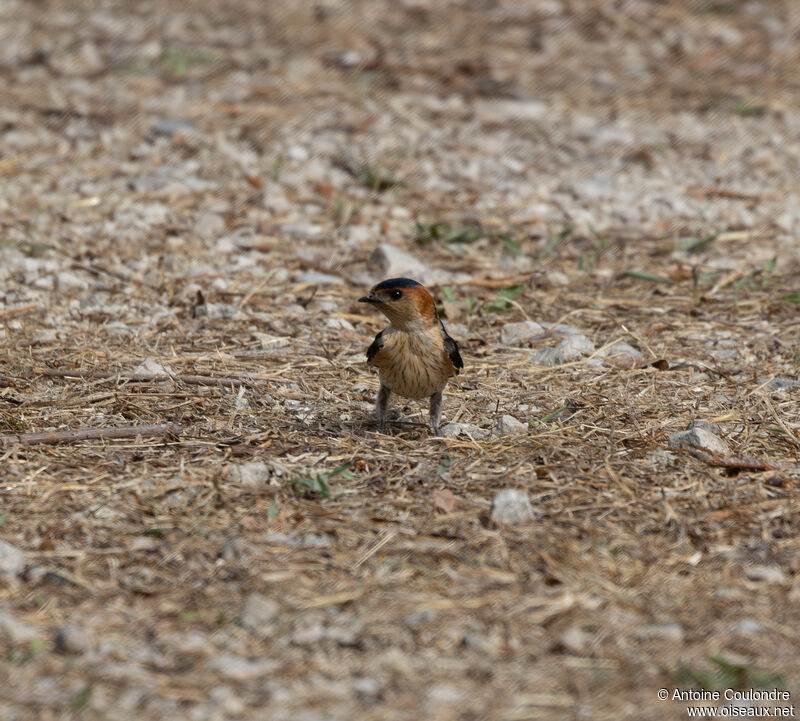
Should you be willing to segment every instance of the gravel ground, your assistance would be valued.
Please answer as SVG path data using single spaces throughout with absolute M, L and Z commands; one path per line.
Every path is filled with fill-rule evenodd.
M 687 703 L 658 700 L 660 688 L 779 688 L 800 694 L 798 654 L 800 415 L 800 5 L 792 0 L 676 2 L 631 0 L 260 2 L 256 0 L 157 2 L 4 0 L 0 12 L 0 567 L 0 717 L 9 721 L 60 719 L 325 720 L 366 719 L 684 719 Z M 397 424 L 379 436 L 370 415 L 377 384 L 362 355 L 382 321 L 355 302 L 377 279 L 410 274 L 433 289 L 467 366 L 445 395 L 445 439 L 433 439 L 424 425 Z M 170 428 L 113 439 L 80 437 L 84 430 L 167 424 Z M 78 436 L 56 445 L 18 442 L 18 434 L 73 431 Z M 422 404 L 399 404 L 401 419 L 424 423 Z

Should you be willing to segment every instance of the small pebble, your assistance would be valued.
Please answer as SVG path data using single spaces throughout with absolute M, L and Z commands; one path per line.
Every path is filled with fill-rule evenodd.
M 618 342 L 607 348 L 599 354 L 603 357 L 612 357 L 625 356 L 637 359 L 643 358 L 643 355 L 640 351 L 629 344 L 624 342 Z
M 733 624 L 731 628 L 731 633 L 738 635 L 753 635 L 763 631 L 763 626 L 757 619 L 751 618 L 742 618 Z
M 507 345 L 518 346 L 527 343 L 534 338 L 541 335 L 546 332 L 540 324 L 529 320 L 521 322 L 508 323 L 503 326 L 501 333 L 501 342 Z
M 57 629 L 54 638 L 54 645 L 57 652 L 65 654 L 73 654 L 77 655 L 82 654 L 89 650 L 92 644 L 91 634 L 85 629 L 71 625 L 67 625 Z
M 800 388 L 800 380 L 796 380 L 784 377 L 775 377 L 766 384 L 766 387 L 772 390 L 780 392 L 788 390 L 792 390 L 796 388 Z
M 566 337 L 554 348 L 548 348 L 544 349 L 532 357 L 531 362 L 537 365 L 546 366 L 558 365 L 580 359 L 592 353 L 595 349 L 594 343 L 582 334 L 573 334 Z
M 776 566 L 754 565 L 756 566 L 745 566 L 744 573 L 747 579 L 751 581 L 769 584 L 782 585 L 787 581 L 786 576 L 782 569 Z
M 539 323 L 545 330 L 562 335 L 580 335 L 583 331 L 575 326 L 559 323 L 560 324 L 555 324 L 548 322 Z
M 428 267 L 412 255 L 394 246 L 383 243 L 372 252 L 369 259 L 370 264 L 379 267 L 385 277 L 406 277 L 417 279 L 424 276 Z
M 25 564 L 25 559 L 24 552 L 18 548 L 7 542 L 0 540 L 0 577 L 11 578 L 18 576 L 24 570 Z
M 207 665 L 208 669 L 232 680 L 245 681 L 270 677 L 279 665 L 276 660 L 260 658 L 252 659 L 246 658 L 227 653 L 223 653 L 210 660 Z
M 684 449 L 691 451 L 700 451 L 713 455 L 726 456 L 731 454 L 731 450 L 726 442 L 714 434 L 703 428 L 695 427 L 689 430 L 681 431 L 673 434 L 669 437 L 668 444 L 669 448 Z
M 175 656 L 179 664 L 186 666 L 190 666 L 197 662 L 211 657 L 215 651 L 214 647 L 202 632 L 196 631 L 190 631 L 182 633 L 175 633 L 162 637 L 166 645 Z
M 134 375 L 149 376 L 161 376 L 168 375 L 168 370 L 162 365 L 156 361 L 151 356 L 144 359 L 134 371 Z
M 572 627 L 563 632 L 560 638 L 561 643 L 570 653 L 579 654 L 583 653 L 590 647 L 593 637 L 593 635 L 578 627 Z
M 350 322 L 345 319 L 341 318 L 328 318 L 325 322 L 325 326 L 336 330 L 343 330 L 350 331 L 355 330 L 353 326 Z
M 311 271 L 300 274 L 296 279 L 298 283 L 311 283 L 323 285 L 343 285 L 344 281 L 342 277 L 329 274 Z
M 298 161 L 302 162 L 307 160 L 310 156 L 309 151 L 305 147 L 301 146 L 293 146 L 288 149 L 286 154 L 289 159 Z
M 280 231 L 283 235 L 296 239 L 309 241 L 314 240 L 319 240 L 323 239 L 325 234 L 323 226 L 305 222 L 298 222 L 296 223 L 290 223 L 280 226 Z
M 58 292 L 68 292 L 88 290 L 88 282 L 84 279 L 69 271 L 63 271 L 56 274 L 55 279 L 55 287 Z
M 499 491 L 493 499 L 491 511 L 491 519 L 497 523 L 511 525 L 524 523 L 535 519 L 540 516 L 532 507 L 527 494 L 520 490 L 510 488 Z
M 280 606 L 276 601 L 261 594 L 257 593 L 251 593 L 248 597 L 244 605 L 240 618 L 242 626 L 259 635 L 264 635 L 269 626 L 277 619 L 281 611 Z
M 165 117 L 158 120 L 151 126 L 150 130 L 153 134 L 171 136 L 178 132 L 183 131 L 192 130 L 196 127 L 193 120 L 187 118 L 173 117 Z
M 511 415 L 503 415 L 498 421 L 495 427 L 495 433 L 498 435 L 525 435 L 528 431 L 528 425 L 519 421 Z
M 201 238 L 205 240 L 209 240 L 219 236 L 225 231 L 227 226 L 223 217 L 215 213 L 210 213 L 202 212 L 195 218 L 194 232 Z
M 33 336 L 32 341 L 33 344 L 42 344 L 49 343 L 56 340 L 56 334 L 52 331 L 46 330 L 38 332 Z
M 13 616 L 9 614 L 3 613 L 0 616 L 0 643 L 9 646 L 17 646 L 28 643 L 40 638 L 39 631 L 35 628 L 19 621 Z
M 639 629 L 638 634 L 641 638 L 669 640 L 679 642 L 683 639 L 684 633 L 684 629 L 680 624 L 673 622 L 649 625 Z
M 436 616 L 436 611 L 430 609 L 422 611 L 412 612 L 403 618 L 402 622 L 405 627 L 412 630 L 418 629 L 422 626 L 435 620 Z
M 224 561 L 239 561 L 244 560 L 255 555 L 258 550 L 256 546 L 243 537 L 239 536 L 226 540 L 219 553 L 219 558 Z
M 255 488 L 262 487 L 269 483 L 270 477 L 270 471 L 268 466 L 264 462 L 258 461 L 251 461 L 241 464 L 228 466 L 225 472 L 226 478 L 234 483 L 238 483 L 246 487 Z
M 440 432 L 443 437 L 451 438 L 463 435 L 477 439 L 485 437 L 488 432 L 472 424 L 451 422 L 440 428 Z
M 265 543 L 281 544 L 299 548 L 310 547 L 324 548 L 330 545 L 331 541 L 329 536 L 322 534 L 315 534 L 311 533 L 305 534 L 293 533 L 289 535 L 277 532 L 267 534 L 264 538 Z
M 687 425 L 686 430 L 701 429 L 713 434 L 719 435 L 720 429 L 718 425 L 710 421 L 700 419 L 698 420 L 693 420 Z
M 235 306 L 224 303 L 207 303 L 194 307 L 193 314 L 195 318 L 205 317 L 211 320 L 218 319 L 235 319 L 241 315 L 240 311 Z

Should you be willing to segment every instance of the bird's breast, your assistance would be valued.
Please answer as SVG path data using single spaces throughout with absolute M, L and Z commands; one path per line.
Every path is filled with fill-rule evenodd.
M 390 330 L 384 334 L 382 347 L 371 363 L 379 368 L 381 383 L 400 396 L 415 399 L 426 398 L 439 391 L 446 385 L 447 379 L 455 373 L 443 350 L 441 336 L 436 328 L 436 335 L 429 332 L 410 333 Z

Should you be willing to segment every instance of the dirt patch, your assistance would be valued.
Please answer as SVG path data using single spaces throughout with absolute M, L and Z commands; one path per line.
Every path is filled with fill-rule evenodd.
M 660 688 L 798 688 L 798 458 L 800 454 L 800 242 L 798 34 L 800 18 L 792 2 L 349 2 L 35 3 L 9 0 L 0 8 L 0 177 L 0 538 L 0 715 L 5 719 L 387 719 L 684 718 L 688 703 L 658 700 Z M 466 369 L 444 394 L 445 438 L 431 438 L 423 404 L 398 402 L 398 420 L 380 436 L 370 415 L 377 387 L 363 354 L 384 321 L 356 300 L 385 275 L 410 274 L 428 282 L 461 349 Z M 498 490 L 523 490 L 531 506 L 492 508 Z M 677 437 L 692 420 L 714 423 Z M 62 434 L 46 445 L 24 434 Z

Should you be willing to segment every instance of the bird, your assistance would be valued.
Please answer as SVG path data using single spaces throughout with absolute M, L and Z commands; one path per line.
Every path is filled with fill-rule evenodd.
M 449 336 L 439 316 L 430 292 L 420 283 L 408 278 L 391 278 L 376 284 L 367 295 L 360 298 L 359 302 L 372 304 L 388 318 L 390 325 L 378 333 L 366 354 L 368 365 L 378 368 L 380 384 L 376 402 L 376 413 L 381 433 L 392 393 L 411 399 L 429 398 L 429 417 L 434 434 L 438 437 L 442 410 L 442 392 L 449 379 L 458 374 L 464 366 L 456 341 Z

